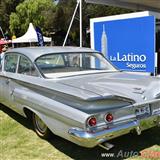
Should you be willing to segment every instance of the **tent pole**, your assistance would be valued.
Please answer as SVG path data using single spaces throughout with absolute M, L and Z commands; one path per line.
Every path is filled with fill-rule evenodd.
M 72 17 L 68 30 L 64 41 L 63 44 L 63 46 L 65 46 L 69 33 L 72 26 L 73 22 L 74 19 L 79 5 L 80 1 L 78 0 L 77 0 L 77 4 Z
M 80 22 L 80 47 L 84 46 L 83 45 L 82 32 L 82 28 L 83 30 L 82 25 L 82 0 L 79 0 L 80 4 L 79 9 L 80 19 L 79 24 Z

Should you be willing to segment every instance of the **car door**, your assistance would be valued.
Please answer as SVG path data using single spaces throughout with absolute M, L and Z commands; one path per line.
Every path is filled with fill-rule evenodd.
M 5 91 L 3 94 L 5 101 L 5 105 L 6 105 L 20 114 L 24 115 L 23 114 L 23 108 L 22 104 L 16 101 L 15 102 L 14 94 L 16 89 L 24 89 L 24 86 L 19 83 L 19 81 L 18 77 L 20 76 L 20 77 L 25 80 L 28 76 L 40 77 L 36 69 L 31 61 L 26 57 L 18 53 L 17 54 L 13 53 L 11 54 L 5 55 L 5 61 L 4 65 L 5 79 L 3 82 L 3 90 Z
M 3 62 L 2 64 L 3 60 L 2 62 L 3 58 L 3 54 L 0 54 L 0 103 L 2 103 L 3 99 L 3 84 L 2 86 L 3 79 L 2 68 Z
M 3 90 L 2 96 L 4 101 L 3 103 L 7 106 L 14 109 L 14 105 L 15 106 L 12 100 L 11 94 L 12 96 L 15 86 L 16 88 L 15 84 L 15 80 L 11 77 L 15 76 L 17 70 L 19 55 L 15 53 L 6 53 L 4 57 L 4 63 L 3 74 L 3 78 L 1 79 L 2 87 L 2 92 Z

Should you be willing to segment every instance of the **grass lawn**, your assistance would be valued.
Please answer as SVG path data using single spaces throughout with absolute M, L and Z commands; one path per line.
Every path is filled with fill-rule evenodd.
M 91 149 L 80 147 L 74 144 L 59 137 L 55 136 L 49 141 L 42 140 L 35 134 L 30 123 L 24 118 L 20 116 L 14 112 L 1 105 L 0 108 L 0 160 L 64 160 L 77 159 L 81 160 L 108 159 L 113 159 L 110 157 L 105 159 L 104 155 L 109 153 L 116 156 L 118 155 L 119 158 L 112 158 L 115 159 L 122 159 L 127 158 L 136 160 L 145 159 L 143 160 L 152 159 L 155 157 L 160 160 L 160 128 L 153 128 L 142 133 L 142 135 L 138 136 L 131 134 L 126 135 L 115 139 L 110 142 L 116 146 L 112 150 L 106 151 L 98 147 Z M 138 152 L 140 155 L 140 151 L 143 155 L 134 157 Z

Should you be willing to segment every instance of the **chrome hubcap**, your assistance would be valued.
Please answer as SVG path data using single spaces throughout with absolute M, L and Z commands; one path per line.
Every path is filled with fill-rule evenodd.
M 36 125 L 38 129 L 41 133 L 45 133 L 47 129 L 47 127 L 40 118 L 36 115 L 35 114 L 35 119 Z

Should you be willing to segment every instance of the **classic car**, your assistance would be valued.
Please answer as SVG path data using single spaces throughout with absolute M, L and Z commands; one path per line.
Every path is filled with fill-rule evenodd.
M 10 108 L 22 115 L 32 120 L 35 131 L 41 138 L 48 138 L 51 132 L 54 134 L 64 138 L 80 146 L 91 148 L 98 145 L 106 149 L 109 149 L 114 146 L 108 142 L 111 139 L 135 131 L 139 136 L 142 131 L 160 125 L 160 78 L 153 76 L 117 70 L 100 52 L 88 48 L 70 47 L 32 47 L 30 48 L 18 48 L 12 49 L 1 55 L 0 78 L 0 102 Z

